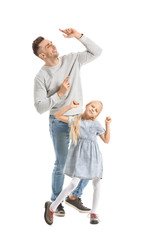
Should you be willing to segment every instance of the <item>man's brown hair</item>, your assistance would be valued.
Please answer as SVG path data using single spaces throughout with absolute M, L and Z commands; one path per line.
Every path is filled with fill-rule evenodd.
M 44 38 L 40 36 L 34 40 L 32 44 L 32 48 L 35 55 L 38 56 L 39 52 L 38 54 L 39 46 L 40 42 L 44 40 Z

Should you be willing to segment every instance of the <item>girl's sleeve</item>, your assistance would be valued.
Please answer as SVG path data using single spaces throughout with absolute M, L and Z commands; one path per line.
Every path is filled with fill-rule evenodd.
M 97 122 L 97 130 L 96 128 L 97 132 L 96 135 L 100 135 L 104 133 L 105 133 L 105 129 L 103 128 L 99 122 Z
M 70 128 L 73 122 L 74 118 L 73 116 L 69 116 L 68 124 Z

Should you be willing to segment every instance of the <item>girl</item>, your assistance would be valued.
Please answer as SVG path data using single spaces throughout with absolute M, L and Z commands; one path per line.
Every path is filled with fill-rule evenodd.
M 84 113 L 78 116 L 65 116 L 64 114 L 71 109 L 76 107 L 80 104 L 74 100 L 71 104 L 56 112 L 54 116 L 58 119 L 64 122 L 68 123 L 71 128 L 70 132 L 71 144 L 68 153 L 64 170 L 64 173 L 72 178 L 70 184 L 62 191 L 54 202 L 46 202 L 45 207 L 48 211 L 45 211 L 46 217 L 50 226 L 53 222 L 53 214 L 57 207 L 68 195 L 78 184 L 81 179 L 92 179 L 93 186 L 94 190 L 93 195 L 93 200 L 92 207 L 90 215 L 90 224 L 96 224 L 100 222 L 96 214 L 97 206 L 99 197 L 100 179 L 102 179 L 103 170 L 102 157 L 97 141 L 96 135 L 99 135 L 105 143 L 109 143 L 110 137 L 110 128 L 111 118 L 107 116 L 105 121 L 106 125 L 106 132 L 104 129 L 96 119 L 99 114 L 102 110 L 103 106 L 100 101 L 93 101 L 87 104 Z

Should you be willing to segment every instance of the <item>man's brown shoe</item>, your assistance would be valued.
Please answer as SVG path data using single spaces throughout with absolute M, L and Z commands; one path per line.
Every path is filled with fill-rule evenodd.
M 81 198 L 80 198 L 73 200 L 70 199 L 69 196 L 68 196 L 65 201 L 65 203 L 79 211 L 79 212 L 84 213 L 89 213 L 91 209 L 88 208 L 84 206 L 81 200 Z
M 64 217 L 65 215 L 65 213 L 63 205 L 62 206 L 61 202 L 55 211 L 54 214 L 55 216 Z

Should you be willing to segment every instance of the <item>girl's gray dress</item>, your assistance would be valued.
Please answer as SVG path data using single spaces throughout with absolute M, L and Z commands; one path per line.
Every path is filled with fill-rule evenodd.
M 103 174 L 103 162 L 102 157 L 97 141 L 97 135 L 102 135 L 105 131 L 105 130 L 98 121 L 93 121 L 81 120 L 80 123 L 80 133 L 78 141 L 76 146 L 73 142 L 71 142 L 66 161 L 64 170 L 64 174 L 65 174 L 71 177 L 77 177 L 83 179 L 92 179 L 97 178 L 101 179 Z M 69 117 L 69 126 L 71 127 L 74 117 Z

